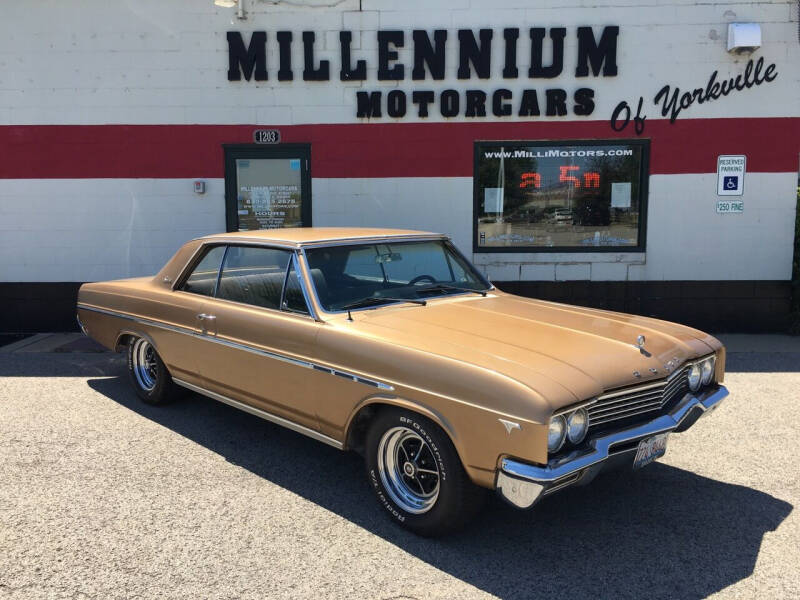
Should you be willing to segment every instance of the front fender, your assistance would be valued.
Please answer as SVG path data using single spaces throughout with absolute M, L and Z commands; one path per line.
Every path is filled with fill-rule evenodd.
M 469 477 L 474 483 L 483 487 L 493 488 L 497 465 L 503 456 L 525 456 L 527 461 L 547 463 L 546 438 L 548 429 L 541 424 L 501 414 L 486 408 L 467 404 L 455 405 L 451 399 L 433 397 L 417 400 L 391 395 L 375 395 L 366 398 L 357 405 L 349 416 L 345 430 L 345 443 L 351 439 L 351 434 L 361 412 L 368 407 L 377 405 L 394 406 L 420 414 L 432 420 L 447 434 L 456 450 Z

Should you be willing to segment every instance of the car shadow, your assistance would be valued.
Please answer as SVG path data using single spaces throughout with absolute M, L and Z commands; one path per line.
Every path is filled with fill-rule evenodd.
M 638 473 L 610 473 L 595 480 L 590 486 L 567 490 L 540 503 L 533 511 L 517 511 L 492 495 L 481 515 L 467 530 L 443 539 L 422 539 L 401 529 L 384 515 L 367 484 L 360 456 L 344 453 L 195 393 L 174 404 L 162 407 L 147 406 L 138 400 L 122 373 L 115 377 L 88 380 L 89 386 L 113 401 L 205 447 L 237 465 L 343 517 L 390 542 L 431 565 L 475 587 L 502 598 L 529 598 L 535 596 L 591 597 L 703 598 L 752 574 L 764 533 L 775 530 L 793 509 L 790 504 L 759 491 L 706 478 L 684 470 L 658 463 Z

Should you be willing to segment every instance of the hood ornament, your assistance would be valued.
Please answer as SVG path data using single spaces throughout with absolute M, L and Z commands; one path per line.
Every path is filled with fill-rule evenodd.
M 646 340 L 644 335 L 640 334 L 637 338 L 635 347 L 640 351 L 640 353 L 649 358 L 651 355 L 644 347 Z
M 512 430 L 516 429 L 521 430 L 521 426 L 518 423 L 503 419 L 499 417 L 499 423 L 503 424 L 506 430 L 509 435 L 511 434 Z

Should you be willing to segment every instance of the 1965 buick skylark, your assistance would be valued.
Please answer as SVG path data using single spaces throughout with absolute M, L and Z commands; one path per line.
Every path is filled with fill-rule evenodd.
M 449 532 L 465 523 L 479 508 L 485 487 L 494 490 L 521 509 L 567 486 L 587 484 L 601 469 L 612 464 L 641 468 L 664 454 L 669 433 L 684 431 L 728 396 L 723 381 L 725 352 L 718 340 L 700 331 L 658 320 L 512 296 L 493 287 L 443 235 L 402 230 L 306 228 L 212 235 L 186 243 L 156 276 L 82 285 L 76 309 L 83 332 L 109 348 L 127 351 L 130 380 L 141 399 L 154 405 L 167 402 L 185 387 L 344 450 L 355 450 L 365 457 L 368 480 L 388 515 L 423 536 Z

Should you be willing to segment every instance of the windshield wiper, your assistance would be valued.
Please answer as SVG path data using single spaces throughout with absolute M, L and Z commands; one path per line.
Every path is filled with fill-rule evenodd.
M 436 283 L 426 286 L 421 287 L 416 291 L 433 291 L 437 290 L 466 292 L 477 293 L 484 297 L 487 296 L 488 290 L 481 290 L 456 286 L 444 283 Z
M 352 309 L 362 308 L 379 304 L 394 302 L 402 302 L 415 304 L 423 306 L 427 304 L 427 300 L 417 299 L 386 297 L 372 296 L 374 297 L 368 297 L 343 306 L 342 309 L 347 310 L 348 312 L 348 319 L 352 321 L 352 317 L 350 313 Z

